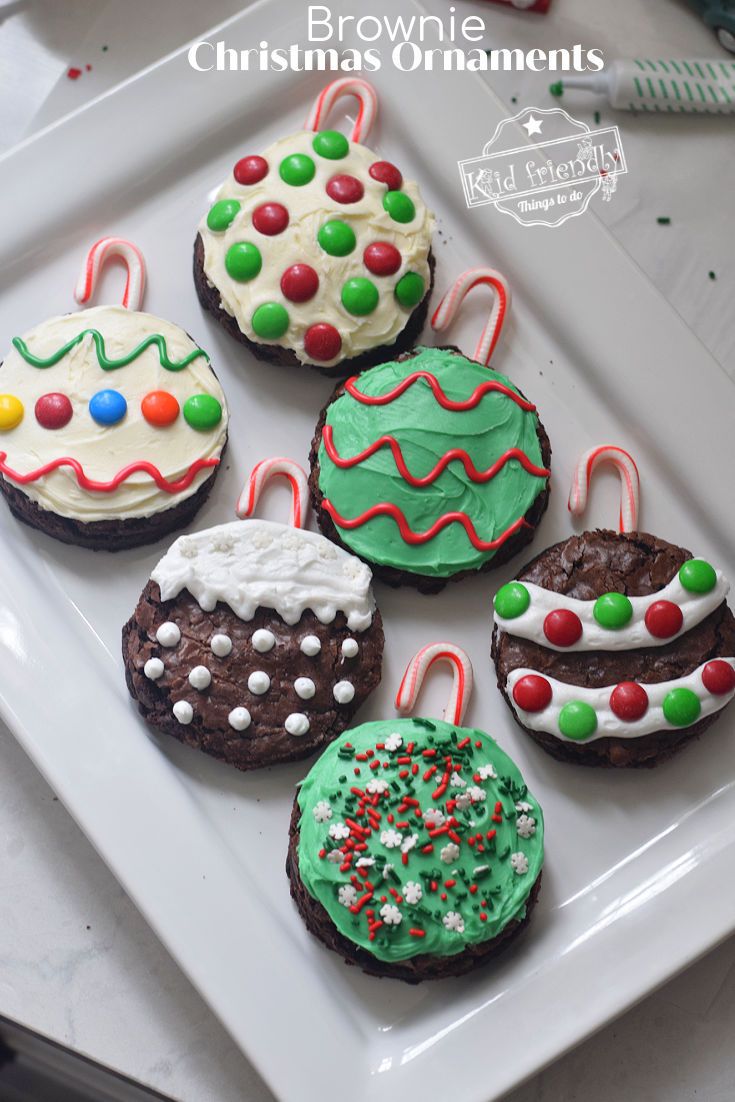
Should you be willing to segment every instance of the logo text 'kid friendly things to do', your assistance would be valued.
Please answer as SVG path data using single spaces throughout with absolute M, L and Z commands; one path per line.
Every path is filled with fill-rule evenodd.
M 614 126 L 592 130 L 587 124 L 574 119 L 560 107 L 548 109 L 526 108 L 513 117 L 502 121 L 480 156 L 458 162 L 467 207 L 491 205 L 523 225 L 541 225 L 555 227 L 585 211 L 594 195 L 600 192 L 604 201 L 611 201 L 618 187 L 618 178 L 628 171 L 618 128 Z M 523 128 L 533 144 L 524 143 L 518 132 L 518 125 Z

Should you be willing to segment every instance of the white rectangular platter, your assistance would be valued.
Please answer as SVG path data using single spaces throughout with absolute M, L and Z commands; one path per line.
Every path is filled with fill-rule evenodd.
M 454 1096 L 468 1102 L 495 1099 L 714 945 L 735 927 L 735 768 L 732 711 L 704 740 L 654 772 L 580 770 L 554 762 L 523 738 L 498 694 L 489 657 L 492 592 L 521 565 L 454 586 L 435 598 L 377 587 L 387 639 L 383 684 L 360 718 L 393 715 L 393 695 L 406 660 L 425 642 L 442 635 L 468 648 L 478 680 L 467 721 L 489 730 L 516 759 L 547 813 L 548 855 L 541 899 L 525 941 L 495 965 L 463 980 L 411 988 L 351 970 L 309 938 L 291 903 L 284 868 L 289 809 L 303 765 L 244 776 L 149 733 L 126 694 L 119 648 L 120 630 L 165 545 L 107 556 L 64 547 L 14 523 L 0 507 L 0 701 L 3 717 L 188 976 L 277 1094 L 289 1102 L 348 1097 L 354 1102 Z M 593 443 L 616 442 L 632 450 L 643 474 L 643 527 L 712 559 L 734 578 L 733 384 L 590 212 L 558 229 L 526 228 L 488 208 L 466 211 L 455 162 L 479 153 L 504 112 L 483 79 L 468 74 L 400 73 L 387 66 L 374 77 L 383 111 L 371 143 L 418 183 L 439 217 L 437 291 L 471 264 L 491 262 L 506 273 L 515 292 L 512 317 L 494 362 L 536 401 L 554 446 L 552 502 L 533 551 L 570 534 L 565 492 L 575 455 Z M 143 250 L 150 266 L 146 309 L 182 324 L 210 353 L 233 411 L 227 467 L 195 527 L 229 520 L 248 469 L 263 456 L 285 453 L 305 462 L 317 413 L 330 393 L 331 382 L 305 370 L 288 374 L 255 361 L 219 329 L 197 304 L 190 273 L 194 228 L 214 189 L 238 158 L 299 127 L 325 74 L 195 73 L 179 52 L 0 160 L 4 221 L 0 242 L 0 345 L 45 317 L 72 308 L 73 278 L 89 243 L 107 232 L 132 238 Z M 304 5 L 257 4 L 216 35 L 238 50 L 268 39 L 287 44 L 302 37 Z M 617 515 L 616 480 L 603 474 L 592 496 L 587 523 L 612 526 Z M 488 308 L 480 293 L 450 337 L 470 352 Z M 422 701 L 422 711 L 438 712 L 448 683 L 438 676 Z M 275 490 L 265 507 L 272 518 L 284 515 L 285 496 Z M 103 295 L 117 300 L 116 272 L 105 276 Z M 370 11 L 394 12 L 389 0 L 379 0 Z

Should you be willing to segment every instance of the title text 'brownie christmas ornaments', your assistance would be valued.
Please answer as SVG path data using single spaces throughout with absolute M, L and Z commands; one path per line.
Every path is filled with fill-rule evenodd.
M 463 273 L 442 300 L 431 321 L 435 331 L 442 331 L 453 321 L 468 291 L 485 284 L 493 289 L 493 307 L 472 360 L 455 348 L 420 348 L 394 361 L 381 364 L 339 386 L 321 415 L 312 446 L 310 483 L 320 525 L 325 534 L 372 564 L 376 575 L 390 584 L 412 584 L 425 592 L 437 592 L 447 581 L 502 565 L 531 539 L 545 509 L 549 491 L 550 443 L 535 408 L 509 379 L 488 367 L 510 303 L 506 280 L 491 268 L 479 267 Z
M 436 643 L 422 648 L 409 665 L 396 698 L 396 708 L 405 716 L 413 710 L 425 675 L 435 662 L 450 662 L 454 672 L 453 690 L 443 721 L 415 718 L 367 723 L 348 731 L 322 754 L 301 785 L 293 808 L 287 864 L 292 896 L 309 930 L 324 944 L 372 975 L 396 977 L 411 982 L 460 975 L 483 963 L 526 926 L 538 894 L 543 858 L 543 816 L 514 763 L 484 731 L 460 726 L 471 693 L 472 669 L 467 653 L 451 643 Z
M 410 348 L 424 324 L 433 277 L 431 246 L 434 218 L 422 200 L 416 183 L 404 179 L 400 170 L 364 145 L 377 115 L 377 94 L 366 80 L 343 77 L 326 86 L 316 101 L 302 131 L 279 140 L 260 155 L 247 155 L 238 160 L 199 227 L 194 256 L 194 277 L 200 301 L 234 337 L 245 343 L 260 359 L 297 366 L 305 363 L 340 375 Z M 349 139 L 337 130 L 322 129 L 337 100 L 355 96 L 360 108 Z
M 584 512 L 590 479 L 599 463 L 612 462 L 621 474 L 622 494 L 619 534 L 606 530 L 586 531 L 544 551 L 496 594 L 493 651 L 500 688 L 519 725 L 555 757 L 584 764 L 624 766 L 655 765 L 710 726 L 735 695 L 735 618 L 725 601 L 730 585 L 715 566 L 683 549 L 638 530 L 638 471 L 631 457 L 619 447 L 604 446 L 591 449 L 578 460 L 568 505 L 574 516 Z
M 100 306 L 52 318 L 12 341 L 12 348 L 0 367 L 0 488 L 17 518 L 59 540 L 99 550 L 116 550 L 152 542 L 191 521 L 211 489 L 226 444 L 228 417 L 224 395 L 205 353 L 180 327 L 141 311 L 146 269 L 139 249 L 121 238 L 107 237 L 93 244 L 82 270 L 74 296 L 84 306 L 94 294 L 102 268 L 111 257 L 121 258 L 128 270 L 122 306 Z
M 360 705 L 379 683 L 383 648 L 382 622 L 374 601 L 369 567 L 304 527 L 309 495 L 304 471 L 291 460 L 276 458 L 257 464 L 238 505 L 238 515 L 251 518 L 264 485 L 275 476 L 286 477 L 292 489 L 293 504 L 291 525 L 256 519 L 241 520 L 179 538 L 156 566 L 132 617 L 123 630 L 123 651 L 128 687 L 142 715 L 153 726 L 242 770 L 306 757 L 342 732 Z

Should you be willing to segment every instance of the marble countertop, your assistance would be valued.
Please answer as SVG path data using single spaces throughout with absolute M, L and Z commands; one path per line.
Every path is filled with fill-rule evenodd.
M 177 1102 L 266 1102 L 274 1097 L 189 984 L 24 753 L 0 723 L 0 1013 L 168 1095 Z M 731 235 L 723 231 L 732 223 L 732 119 L 618 115 L 630 168 L 620 195 L 602 211 L 613 233 L 735 380 L 735 323 L 732 318 L 735 278 Z M 240 9 L 242 0 L 174 0 L 153 0 L 65 0 L 0 0 L 0 152 Z M 735 1095 L 735 939 L 730 939 L 692 968 L 508 1097 L 508 1102 L 645 1099 L 655 1102 L 730 1102 Z M 472 0 L 462 5 L 492 18 L 498 45 L 533 47 L 542 29 L 544 44 L 601 46 L 607 58 L 645 52 L 656 57 L 717 56 L 720 48 L 682 0 L 624 0 L 592 6 L 585 0 L 554 0 L 551 14 L 542 19 Z M 548 74 L 496 74 L 492 83 L 507 103 L 548 105 Z M 595 104 L 581 98 L 572 106 L 575 116 L 591 120 Z M 444 0 L 428 0 L 428 9 L 444 14 Z M 70 65 L 83 69 L 75 82 L 65 76 Z M 604 122 L 613 121 L 613 112 L 601 106 Z

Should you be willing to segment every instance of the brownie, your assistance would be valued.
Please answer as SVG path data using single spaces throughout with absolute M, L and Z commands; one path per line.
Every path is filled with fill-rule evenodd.
M 600 737 L 588 742 L 568 741 L 523 725 L 511 704 L 507 686 L 508 675 L 516 668 L 528 668 L 568 684 L 594 689 L 632 681 L 644 686 L 684 677 L 711 660 L 735 655 L 735 617 L 724 601 L 703 619 L 669 643 L 627 650 L 557 651 L 494 627 L 492 649 L 500 690 L 520 726 L 545 750 L 559 760 L 588 765 L 628 767 L 655 766 L 703 733 L 718 718 L 719 710 L 677 730 L 664 729 L 633 738 Z M 620 534 L 605 529 L 578 534 L 545 550 L 518 572 L 517 579 L 576 599 L 591 600 L 612 591 L 631 597 L 645 597 L 661 591 L 677 574 L 683 563 L 693 558 L 690 551 L 644 532 Z

